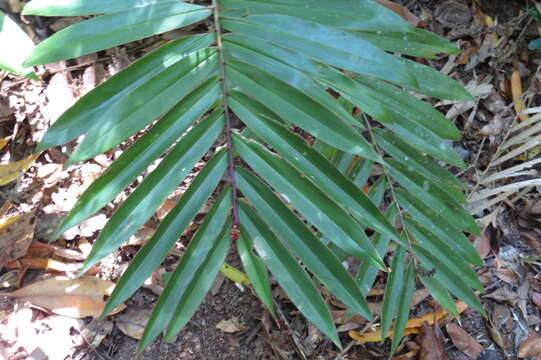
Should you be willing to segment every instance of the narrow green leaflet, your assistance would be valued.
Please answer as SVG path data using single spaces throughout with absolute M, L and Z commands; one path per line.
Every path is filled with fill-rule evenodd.
M 42 151 L 48 148 L 66 143 L 84 134 L 94 126 L 99 126 L 111 120 L 104 115 L 108 109 L 114 106 L 122 99 L 129 96 L 136 89 L 142 86 L 148 81 L 165 69 L 175 64 L 191 53 L 209 46 L 215 41 L 214 34 L 203 34 L 195 35 L 173 41 L 137 61 L 122 71 L 116 74 L 81 98 L 78 102 L 61 115 L 46 132 L 36 151 Z
M 226 188 L 222 192 L 201 226 L 191 241 L 179 264 L 167 284 L 154 309 L 138 347 L 139 353 L 154 340 L 170 322 L 171 317 L 177 308 L 180 299 L 190 288 L 193 282 L 198 280 L 199 272 L 204 272 L 204 266 L 212 255 L 217 247 L 224 241 L 223 236 L 225 226 L 230 213 L 231 201 L 231 192 L 230 188 Z M 223 263 L 223 259 L 218 267 Z
M 116 285 L 103 312 L 104 316 L 128 299 L 144 282 L 164 259 L 172 246 L 180 237 L 190 222 L 194 218 L 215 189 L 223 177 L 227 166 L 227 155 L 224 149 L 214 156 L 197 176 L 176 205 L 162 221 L 150 240 L 140 249 Z
M 290 85 L 310 97 L 319 104 L 332 112 L 343 120 L 354 125 L 358 123 L 351 115 L 351 113 L 347 111 L 327 92 L 327 88 L 319 83 L 311 79 L 307 74 L 288 65 L 279 60 L 265 54 L 261 53 L 257 45 L 252 43 L 251 38 L 237 34 L 227 34 L 224 38 L 225 42 L 224 47 L 227 55 L 245 63 L 250 64 L 271 75 L 277 79 Z
M 259 298 L 271 313 L 271 314 L 275 315 L 272 297 L 272 292 L 269 277 L 264 263 L 260 257 L 253 253 L 253 242 L 252 240 L 243 228 L 241 228 L 239 239 L 237 241 L 237 249 L 243 265 L 243 267 L 247 274 L 251 284 Z
M 351 165 L 355 162 L 357 157 L 355 155 L 341 151 L 337 151 L 333 157 L 332 157 L 331 161 L 342 174 L 347 174 L 350 169 Z
M 429 104 L 388 83 L 360 76 L 354 79 L 358 84 L 371 94 L 373 98 L 396 113 L 427 128 L 435 134 L 443 138 L 447 138 L 455 140 L 459 140 L 461 136 L 460 132 L 452 122 L 447 119 L 444 115 Z
M 422 175 L 429 180 L 443 191 L 451 195 L 454 200 L 462 203 L 466 203 L 466 198 L 462 191 L 465 187 L 453 174 L 428 157 L 422 154 L 417 150 L 409 145 L 403 140 L 385 130 L 376 128 L 372 130 L 377 143 L 389 154 L 412 170 Z
M 94 264 L 113 251 L 125 241 L 150 218 L 167 197 L 184 179 L 191 171 L 197 162 L 209 149 L 223 129 L 224 123 L 223 114 L 215 113 L 199 124 L 186 134 L 161 162 L 155 170 L 146 177 L 143 181 L 114 214 L 101 232 L 83 266 L 80 273 L 85 272 Z
M 263 184 L 253 175 L 243 169 L 237 168 L 237 177 L 239 188 L 247 197 L 258 213 L 262 215 L 272 227 L 272 229 L 302 261 L 309 270 L 330 290 L 342 301 L 356 312 L 369 319 L 371 318 L 371 313 L 363 296 L 354 280 L 344 267 L 338 258 L 306 226 L 303 222 L 290 211 L 272 192 L 268 187 Z
M 394 355 L 399 344 L 407 324 L 412 303 L 414 290 L 415 290 L 415 279 L 416 275 L 415 270 L 415 265 L 413 261 L 411 261 L 407 270 L 401 294 L 399 295 L 397 316 L 394 324 L 393 335 L 390 357 Z
M 377 276 L 379 270 L 367 262 L 363 262 L 359 268 L 356 280 L 364 296 L 367 296 L 372 287 Z M 390 242 L 390 238 L 386 236 L 382 236 L 379 232 L 373 236 L 372 241 L 377 250 L 378 254 L 383 258 L 388 248 Z M 394 206 L 387 211 L 386 216 L 389 219 L 394 222 L 398 213 L 397 208 Z
M 54 239 L 66 230 L 86 219 L 104 206 L 131 183 L 155 160 L 167 150 L 196 120 L 200 118 L 219 97 L 220 93 L 219 84 L 215 81 L 211 81 L 195 91 L 166 115 L 154 126 L 130 147 L 122 153 L 120 157 L 110 165 L 106 172 L 91 184 L 89 188 L 85 191 L 55 233 Z
M 314 136 L 342 150 L 378 161 L 378 157 L 370 146 L 348 123 L 342 120 L 318 103 L 311 99 L 302 92 L 247 64 L 232 60 L 228 62 L 229 87 L 239 87 L 246 95 L 254 97 L 263 103 L 271 110 L 291 122 L 309 132 Z
M 423 248 L 430 252 L 434 256 L 436 257 L 452 271 L 460 277 L 464 283 L 477 290 L 482 290 L 483 286 L 477 275 L 458 253 L 454 249 L 439 238 L 434 236 L 417 224 L 411 219 L 404 217 L 404 225 L 407 230 Z
M 440 281 L 436 279 L 432 276 L 420 276 L 421 281 L 423 284 L 429 291 L 431 295 L 437 303 L 441 305 L 444 310 L 452 316 L 457 317 L 459 316 L 456 306 L 455 302 L 449 293 L 447 289 Z M 433 269 L 428 269 L 421 264 L 421 268 L 425 271 L 435 270 Z
M 237 97 L 234 92 L 230 98 L 230 106 L 239 118 L 262 139 L 307 177 L 317 186 L 365 225 L 396 239 L 398 235 L 393 227 L 364 193 L 343 175 L 322 155 L 312 148 L 301 138 L 282 126 L 259 116 L 252 111 L 252 107 L 249 99 L 245 97 Z
M 478 228 L 472 216 L 459 204 L 450 199 L 448 195 L 436 186 L 428 179 L 416 172 L 410 171 L 400 162 L 393 159 L 386 159 L 390 175 L 400 183 L 405 188 L 412 193 L 415 193 L 424 204 L 443 217 L 458 228 L 462 230 L 474 233 L 478 232 Z
M 348 175 L 352 182 L 360 188 L 363 188 L 371 174 L 374 167 L 374 162 L 363 158 L 358 158 L 353 165 Z
M 386 339 L 383 334 L 387 334 L 391 326 L 392 321 L 399 307 L 401 293 L 404 285 L 404 281 L 407 251 L 405 247 L 398 245 L 397 246 L 394 251 L 390 272 L 387 279 L 381 317 L 381 326 L 382 342 Z
M 195 312 L 212 286 L 221 266 L 224 262 L 230 247 L 231 237 L 230 233 L 231 229 L 231 219 L 229 219 L 221 234 L 218 237 L 218 241 L 208 254 L 205 261 L 196 272 L 195 275 L 186 289 L 182 294 L 173 315 L 164 337 L 165 340 L 170 342 L 180 331 L 186 324 Z
M 129 95 L 120 100 L 103 114 L 108 120 L 98 126 L 93 126 L 88 132 L 83 140 L 70 156 L 67 164 L 73 164 L 93 157 L 112 148 L 144 128 L 154 120 L 169 111 L 177 103 L 207 81 L 219 75 L 218 56 L 213 48 L 198 51 L 188 56 L 154 77 L 142 86 L 132 91 Z
M 422 263 L 425 268 L 431 269 L 435 269 L 435 273 L 433 277 L 458 298 L 476 310 L 483 314 L 486 314 L 479 300 L 479 299 L 471 289 L 460 276 L 447 267 L 442 261 L 431 254 L 425 249 L 419 246 L 413 245 L 413 252 L 417 259 Z
M 407 33 L 389 30 L 370 32 L 366 31 L 358 32 L 351 32 L 352 34 L 377 46 L 384 50 L 391 52 L 397 52 L 406 55 L 429 58 L 434 57 L 434 54 L 441 53 L 456 53 L 460 52 L 460 48 L 435 34 L 421 29 L 415 29 Z
M 274 15 L 255 15 L 233 20 L 226 20 L 222 22 L 225 29 L 259 38 L 300 52 L 317 60 L 342 69 L 361 74 L 366 75 L 393 82 L 403 86 L 418 87 L 416 78 L 405 70 L 405 64 L 394 57 L 368 42 L 358 38 L 345 31 L 325 26 L 316 22 L 304 20 L 288 16 L 272 14 Z M 388 71 L 392 67 L 394 71 Z
M 135 8 L 146 8 L 151 7 L 159 3 L 168 2 L 179 2 L 176 0 L 125 0 L 121 1 L 99 0 L 56 0 L 53 2 L 49 0 L 33 0 L 25 6 L 22 15 L 29 15 L 52 16 L 79 16 L 118 12 L 128 10 Z
M 228 9 L 245 9 L 244 15 L 278 14 L 292 16 L 317 22 L 331 27 L 352 30 L 371 30 L 376 31 L 384 27 L 394 31 L 398 31 L 403 32 L 412 31 L 412 27 L 395 13 L 378 5 L 372 1 L 368 0 L 358 0 L 354 2 L 341 0 L 334 0 L 330 2 L 312 1 L 266 0 L 253 1 L 249 0 L 221 0 L 221 5 Z
M 450 246 L 462 257 L 472 264 L 478 266 L 482 266 L 483 262 L 475 248 L 470 241 L 462 232 L 446 221 L 446 219 L 432 209 L 427 207 L 411 194 L 403 189 L 396 189 L 397 199 L 401 207 L 405 209 L 411 216 L 427 230 L 444 241 Z
M 3 49 L 0 53 L 0 68 L 8 71 L 14 74 L 38 80 L 37 77 L 31 68 L 27 68 L 22 65 L 26 57 L 31 53 L 35 46 L 34 43 L 26 33 L 8 16 L 2 12 L 0 12 L 0 43 Z
M 238 135 L 234 135 L 234 147 L 243 159 L 258 173 L 283 197 L 290 203 L 310 222 L 338 246 L 349 253 L 370 262 L 375 266 L 381 269 L 385 269 L 383 262 L 366 236 L 363 229 L 335 202 L 285 161 L 272 154 L 260 145 L 252 141 L 247 141 Z
M 418 80 L 418 86 L 411 86 L 404 83 L 404 87 L 415 92 L 425 95 L 440 99 L 445 99 L 463 101 L 471 101 L 475 100 L 472 96 L 461 84 L 442 73 L 430 67 L 421 64 L 415 61 L 403 58 L 399 58 L 400 62 L 408 69 L 406 71 Z
M 38 45 L 32 53 L 26 60 L 24 65 L 29 66 L 50 63 L 73 58 L 122 44 L 172 30 L 189 25 L 204 19 L 210 15 L 211 11 L 205 7 L 181 2 L 159 2 L 150 7 L 133 8 L 129 10 L 95 17 L 81 22 L 59 31 Z
M 316 287 L 310 278 L 306 273 L 299 265 L 296 260 L 269 229 L 265 223 L 244 203 L 240 201 L 239 206 L 239 212 L 241 225 L 245 232 L 253 241 L 257 252 L 260 256 L 291 300 L 304 315 L 339 347 L 341 346 L 332 317 L 328 308 Z

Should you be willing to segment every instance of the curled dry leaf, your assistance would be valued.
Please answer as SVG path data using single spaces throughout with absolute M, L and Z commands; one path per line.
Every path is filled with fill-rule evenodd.
M 530 358 L 541 359 L 541 337 L 536 336 L 528 339 L 520 345 L 517 356 L 520 358 Z
M 231 319 L 227 320 L 221 320 L 216 326 L 216 328 L 224 332 L 229 333 L 234 333 L 243 330 L 245 327 L 239 320 L 237 317 L 233 316 Z
M 454 345 L 461 351 L 473 359 L 477 358 L 478 355 L 483 351 L 483 347 L 471 336 L 463 329 L 455 323 L 448 323 L 446 326 L 447 333 L 448 333 Z
M 95 317 L 99 317 L 106 303 L 107 296 L 110 296 L 114 288 L 115 284 L 109 281 L 87 276 L 84 276 L 78 279 L 71 279 L 63 277 L 58 277 L 39 281 L 10 293 L 4 293 L 1 295 L 15 297 L 29 302 L 33 305 L 50 311 L 60 315 L 76 318 L 83 318 L 88 316 Z M 125 305 L 121 305 L 111 312 L 109 315 L 117 313 L 125 308 Z
M 34 236 L 35 218 L 33 214 L 25 214 L 5 219 L 0 225 L 0 269 L 10 262 L 25 255 Z

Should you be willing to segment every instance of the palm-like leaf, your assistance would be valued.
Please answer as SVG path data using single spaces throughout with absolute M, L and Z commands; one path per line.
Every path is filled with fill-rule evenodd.
M 166 254 L 213 192 L 219 192 L 218 199 L 194 238 L 158 302 L 141 343 L 142 349 L 165 329 L 169 339 L 183 327 L 202 300 L 226 254 L 231 239 L 237 240 L 242 261 L 258 295 L 272 312 L 272 301 L 266 266 L 306 317 L 339 345 L 331 315 L 306 269 L 353 311 L 371 317 L 365 298 L 379 270 L 387 271 L 383 258 L 390 244 L 396 247 L 385 297 L 383 327 L 386 332 L 397 314 L 396 335 L 401 336 L 415 284 L 415 266 L 435 271 L 434 278 L 421 278 L 441 304 L 452 312 L 449 292 L 482 311 L 472 290 L 482 287 L 470 265 L 482 263 L 463 231 L 477 232 L 475 224 L 462 205 L 465 200 L 460 183 L 438 161 L 461 167 L 463 163 L 445 139 L 458 140 L 460 133 L 442 114 L 409 92 L 447 99 L 470 99 L 465 89 L 430 67 L 387 53 L 391 51 L 419 57 L 458 51 L 452 44 L 430 33 L 415 29 L 391 11 L 367 0 L 215 0 L 208 6 L 170 0 L 126 0 L 120 1 L 34 0 L 25 8 L 25 14 L 52 16 L 99 15 L 64 29 L 39 45 L 26 62 L 28 66 L 67 59 L 198 22 L 211 16 L 211 30 L 172 41 L 128 67 L 88 94 L 60 117 L 44 136 L 39 151 L 85 136 L 69 159 L 70 163 L 86 160 L 117 145 L 158 119 L 84 194 L 57 231 L 57 236 L 102 208 L 158 158 L 164 158 L 117 210 L 97 239 L 83 271 L 116 249 L 142 226 L 202 157 L 210 154 L 210 160 L 150 240 L 136 256 L 113 293 L 104 314 L 127 299 L 163 260 Z M 356 279 L 339 262 L 345 254 L 364 260 Z M 363 189 L 375 165 L 384 171 L 366 195 Z M 313 145 L 292 132 L 298 127 L 317 139 Z M 385 194 L 391 201 L 384 216 L 379 210 Z M 365 112 L 359 117 L 352 116 L 353 106 Z M 234 114 L 243 124 L 233 129 Z M 376 232 L 370 239 L 366 234 L 367 228 Z M 215 153 L 213 145 L 226 145 Z M 401 228 L 394 227 L 395 219 L 400 219 Z M 337 100 L 329 90 L 340 95 Z

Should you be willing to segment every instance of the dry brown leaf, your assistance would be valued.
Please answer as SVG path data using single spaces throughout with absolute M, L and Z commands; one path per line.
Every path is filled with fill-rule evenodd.
M 216 326 L 216 328 L 224 332 L 229 333 L 234 333 L 243 330 L 245 327 L 239 320 L 237 317 L 233 316 L 231 319 L 227 320 L 221 320 Z
M 387 0 L 373 0 L 383 6 L 389 9 L 397 14 L 412 25 L 412 26 L 416 27 L 420 24 L 420 19 L 409 11 L 406 7 L 397 3 Z
M 65 263 L 51 259 L 39 258 L 23 258 L 14 261 L 10 263 L 5 266 L 6 269 L 28 269 L 49 270 L 61 272 L 77 272 L 82 268 L 82 263 Z M 95 275 L 100 271 L 95 267 L 94 267 L 85 272 L 85 274 L 90 275 Z
M 421 339 L 420 346 L 420 351 L 419 360 L 448 360 L 447 354 L 445 350 L 445 345 L 442 337 L 437 335 L 433 327 L 429 326 L 425 321 L 422 325 L 422 331 L 423 335 Z
M 488 332 L 492 340 L 504 351 L 505 351 L 505 342 L 500 332 L 499 331 L 493 324 L 489 323 L 487 327 Z
M 115 322 L 118 328 L 126 335 L 135 339 L 140 340 L 143 335 L 145 327 L 151 315 L 152 310 L 146 309 L 131 309 L 115 318 Z
M 517 68 L 512 72 L 511 79 L 511 89 L 514 102 L 515 100 L 514 107 L 517 114 L 518 114 L 527 109 L 526 107 L 524 99 L 520 97 L 523 95 L 522 84 L 520 76 L 520 72 Z M 525 114 L 521 114 L 523 115 L 519 115 L 520 120 L 525 121 L 523 120 L 528 120 L 529 116 Z
M 76 250 L 72 249 L 68 249 L 52 244 L 35 241 L 30 246 L 26 255 L 28 257 L 50 257 L 53 255 L 59 256 L 67 259 L 79 261 L 83 261 L 87 258 L 83 254 Z
M 0 269 L 10 262 L 25 255 L 29 247 L 34 235 L 35 219 L 34 214 L 25 214 L 5 219 L 0 225 Z
M 101 343 L 105 337 L 111 333 L 113 329 L 113 325 L 112 321 L 106 319 L 104 320 L 93 320 L 80 331 L 80 334 L 88 345 L 93 348 L 97 348 Z
M 517 356 L 519 358 L 532 358 L 541 359 L 541 336 L 536 336 L 528 339 L 520 345 Z
M 430 325 L 434 324 L 435 321 L 439 321 L 443 319 L 448 313 L 443 309 L 441 308 L 434 312 L 421 317 L 408 320 L 405 328 L 404 336 L 411 334 L 415 334 L 420 333 L 421 328 L 423 323 L 427 323 Z M 349 336 L 358 341 L 367 342 L 377 342 L 381 341 L 381 329 L 376 330 L 361 334 L 357 331 L 349 331 Z M 456 301 L 457 312 L 461 313 L 468 307 L 465 303 L 461 301 Z M 392 338 L 392 330 L 389 331 L 386 337 Z
M 477 357 L 484 349 L 478 342 L 463 329 L 455 323 L 448 323 L 446 326 L 447 333 L 448 333 L 454 345 L 461 351 L 473 359 L 477 358 Z
M 483 234 L 476 239 L 475 238 L 474 245 L 482 260 L 483 259 L 485 258 L 490 254 L 491 250 L 490 240 L 488 237 L 484 232 Z
M 84 276 L 78 279 L 71 279 L 63 277 L 58 277 L 39 281 L 10 293 L 4 293 L 1 295 L 15 297 L 27 301 L 34 305 L 60 315 L 76 318 L 83 318 L 88 316 L 99 317 L 106 303 L 106 298 L 112 294 L 115 284 L 109 281 L 87 276 Z M 125 305 L 121 305 L 112 311 L 109 315 L 117 313 L 125 308 Z

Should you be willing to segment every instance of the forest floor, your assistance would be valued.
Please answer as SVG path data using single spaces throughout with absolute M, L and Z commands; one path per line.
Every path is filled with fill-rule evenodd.
M 541 54 L 527 50 L 528 41 L 541 35 L 541 27 L 523 9 L 535 7 L 532 1 L 504 0 L 399 0 L 394 10 L 416 26 L 435 32 L 458 44 L 463 52 L 425 61 L 465 85 L 477 100 L 467 103 L 434 102 L 463 132 L 463 139 L 453 145 L 470 166 L 457 174 L 469 189 L 470 207 L 484 230 L 481 237 L 472 239 L 486 265 L 476 269 L 487 289 L 480 295 L 488 317 L 466 308 L 458 320 L 446 316 L 434 326 L 412 329 L 412 334 L 405 337 L 394 359 L 449 360 L 487 360 L 524 358 L 541 359 L 541 186 L 539 146 L 527 145 L 541 139 L 541 131 L 529 131 L 541 123 Z M 278 286 L 273 289 L 278 316 L 275 320 L 266 312 L 248 286 L 239 285 L 220 274 L 197 313 L 172 343 L 157 340 L 137 358 L 151 360 L 182 359 L 336 359 L 363 360 L 388 358 L 389 342 L 359 342 L 349 335 L 350 330 L 366 333 L 373 326 L 361 318 L 346 319 L 343 305 L 328 296 L 344 349 L 339 350 L 301 316 Z M 75 143 L 48 150 L 15 182 L 0 188 L 0 217 L 14 218 L 10 224 L 4 220 L 0 226 L 0 289 L 5 292 L 60 275 L 73 276 L 105 223 L 129 191 L 97 214 L 66 233 L 54 243 L 48 243 L 52 233 L 80 195 L 128 145 L 123 145 L 92 160 L 65 168 L 64 164 Z M 21 299 L 0 295 L 0 359 L 129 359 L 133 357 L 142 329 L 163 288 L 161 274 L 174 268 L 182 255 L 189 233 L 184 235 L 155 275 L 127 302 L 124 310 L 101 321 L 52 314 Z M 42 67 L 37 71 L 42 81 L 27 80 L 0 72 L 0 163 L 18 161 L 32 154 L 47 127 L 64 111 L 90 90 L 163 42 L 184 35 L 177 31 L 65 62 Z M 152 219 L 124 245 L 93 268 L 93 274 L 110 285 L 116 281 L 139 248 L 149 237 L 192 179 L 193 173 Z M 36 42 L 79 19 L 30 17 L 27 28 Z M 412 320 L 435 318 L 439 309 L 424 289 L 415 292 Z M 376 315 L 382 305 L 383 278 L 377 281 L 368 300 Z M 232 251 L 226 262 L 240 269 L 240 260 Z M 51 290 L 43 287 L 32 294 L 48 298 Z M 191 227 L 192 234 L 206 214 L 204 210 Z M 11 11 L 18 1 L 0 1 L 0 8 L 11 3 Z M 518 117 L 517 112 L 528 108 L 531 114 Z

